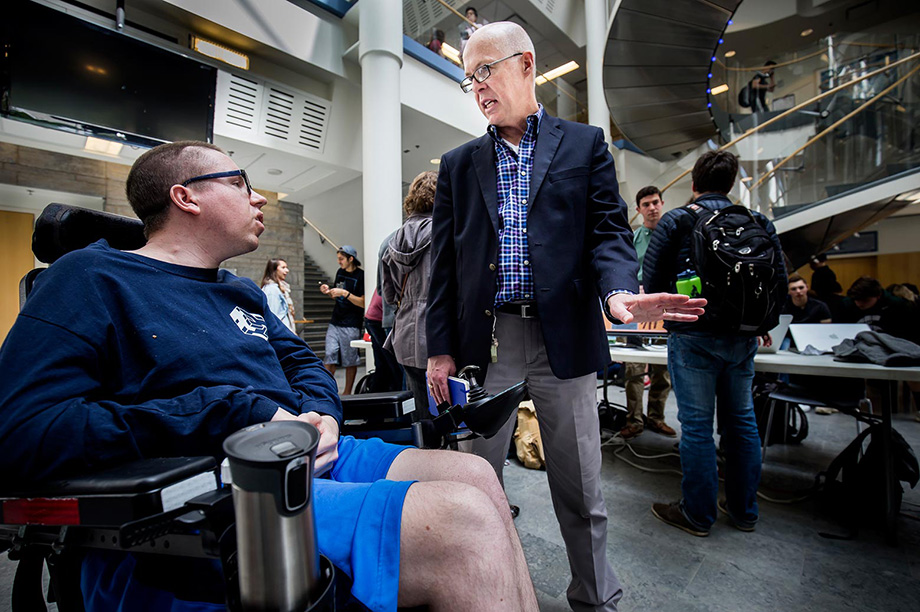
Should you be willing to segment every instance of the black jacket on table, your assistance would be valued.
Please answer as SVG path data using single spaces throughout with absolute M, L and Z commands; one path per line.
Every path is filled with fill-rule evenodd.
M 662 217 L 652 235 L 643 263 L 643 284 L 647 293 L 667 292 L 676 293 L 677 275 L 694 266 L 690 263 L 690 237 L 697 218 L 695 213 L 683 206 L 669 211 Z M 717 322 L 704 317 L 693 323 L 687 323 L 667 321 L 664 327 L 670 331 L 697 332 L 718 334 L 727 332 L 719 327 Z M 786 288 L 786 272 L 782 254 L 782 246 L 772 222 L 760 213 L 751 211 L 770 236 L 779 257 L 777 272 L 781 275 L 780 285 Z M 713 211 L 729 207 L 734 204 L 725 196 L 712 193 L 702 195 L 693 202 Z
M 552 372 L 564 380 L 597 371 L 610 361 L 600 301 L 610 291 L 622 289 L 637 292 L 637 262 L 625 204 L 620 197 L 614 164 L 600 129 L 543 115 L 536 143 L 527 214 L 527 238 L 539 318 Z M 428 356 L 447 354 L 454 358 L 458 368 L 474 364 L 485 370 L 489 363 L 497 281 L 499 221 L 495 143 L 488 134 L 442 155 L 433 215 L 433 253 L 427 322 Z

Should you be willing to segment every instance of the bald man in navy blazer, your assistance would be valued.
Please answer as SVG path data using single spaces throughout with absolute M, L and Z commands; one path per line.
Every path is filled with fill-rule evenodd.
M 614 163 L 600 129 L 550 117 L 536 101 L 534 47 L 525 31 L 515 23 L 503 22 L 484 26 L 471 36 L 463 56 L 467 77 L 460 87 L 474 93 L 478 106 L 490 124 L 487 134 L 442 156 L 433 217 L 433 254 L 427 323 L 429 385 L 436 401 L 448 398 L 446 379 L 459 366 L 476 365 L 486 371 L 485 388 L 494 393 L 524 379 L 535 404 L 546 456 L 549 485 L 573 574 L 567 594 L 573 610 L 615 610 L 623 591 L 606 558 L 607 513 L 600 487 L 601 454 L 596 399 L 596 372 L 610 361 L 602 315 L 602 301 L 609 317 L 618 321 L 695 320 L 706 302 L 672 294 L 638 295 L 637 262 L 625 204 L 619 196 Z M 515 422 L 514 416 L 494 438 L 474 440 L 472 451 L 488 459 L 500 477 Z

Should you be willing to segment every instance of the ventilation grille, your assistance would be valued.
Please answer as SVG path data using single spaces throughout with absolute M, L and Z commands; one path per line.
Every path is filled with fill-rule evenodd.
M 227 96 L 226 121 L 230 124 L 245 129 L 253 130 L 257 117 L 257 110 L 262 94 L 262 86 L 255 82 L 238 77 L 237 76 L 229 85 L 229 90 Z
M 307 150 L 318 153 L 323 152 L 331 105 L 329 101 L 298 91 L 260 82 L 223 71 L 218 72 L 215 132 L 223 135 L 273 147 L 290 148 L 300 151 Z
M 404 33 L 414 38 L 427 34 L 434 26 L 446 18 L 454 18 L 458 26 L 461 20 L 451 11 L 445 7 L 437 0 L 433 0 L 426 2 L 420 2 L 416 0 L 403 0 L 403 15 Z M 462 13 L 461 7 L 466 4 L 469 0 L 444 0 L 447 4 Z

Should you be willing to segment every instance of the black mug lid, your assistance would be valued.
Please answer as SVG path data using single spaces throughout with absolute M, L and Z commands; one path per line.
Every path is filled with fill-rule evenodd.
M 311 453 L 318 444 L 320 435 L 316 427 L 306 422 L 290 420 L 292 421 L 274 421 L 253 425 L 240 430 L 226 438 L 223 444 L 223 449 L 232 464 L 239 463 L 251 467 L 268 469 L 285 467 L 292 459 Z

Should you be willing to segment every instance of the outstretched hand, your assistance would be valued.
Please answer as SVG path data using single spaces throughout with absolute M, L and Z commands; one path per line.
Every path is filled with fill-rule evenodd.
M 687 295 L 662 293 L 633 295 L 624 293 L 615 294 L 609 298 L 607 304 L 610 314 L 624 323 L 638 323 L 653 322 L 661 320 L 671 321 L 690 322 L 696 321 L 704 312 L 703 308 L 707 302 L 704 298 L 691 298 Z

